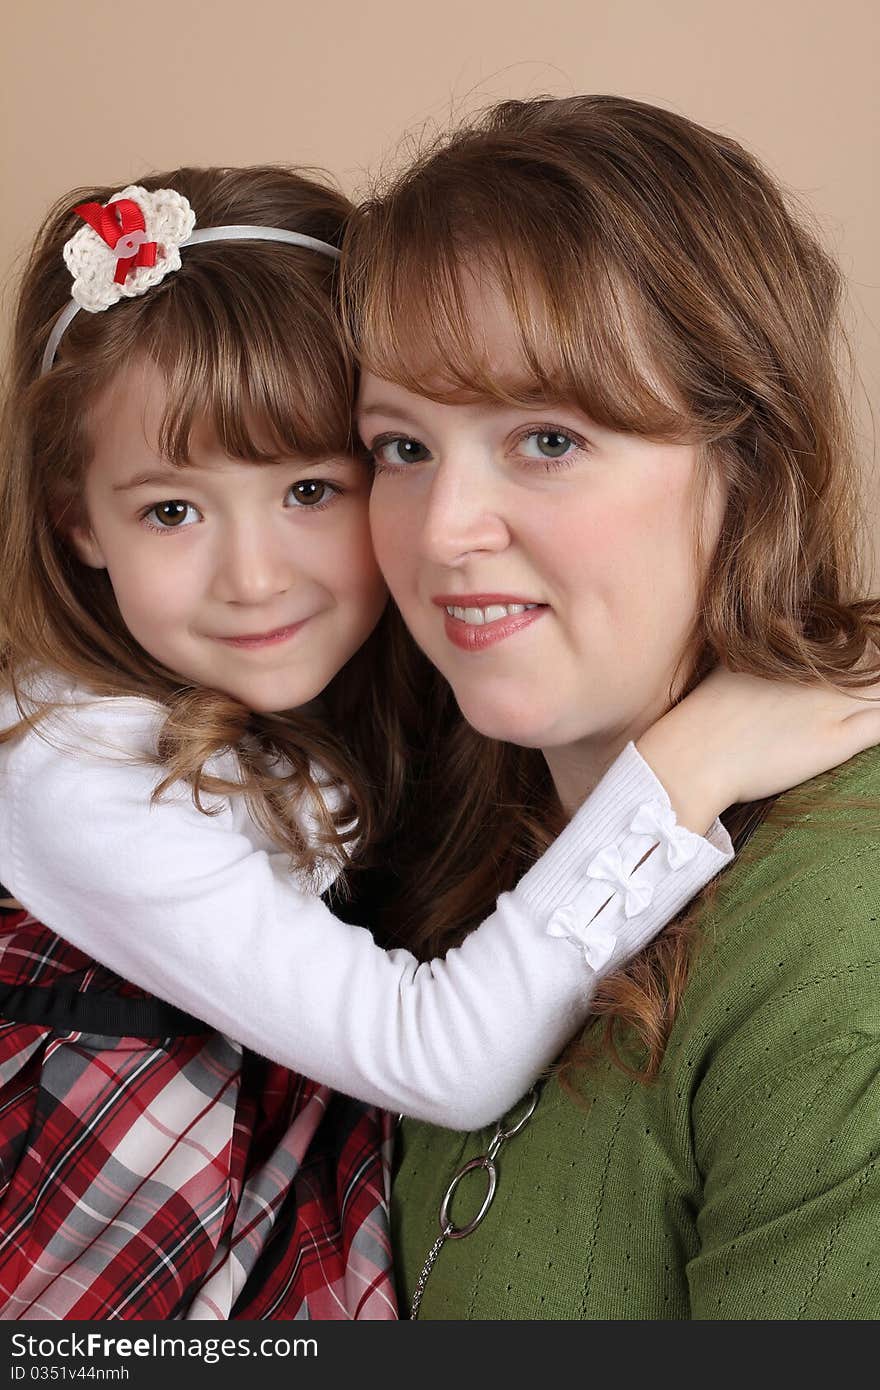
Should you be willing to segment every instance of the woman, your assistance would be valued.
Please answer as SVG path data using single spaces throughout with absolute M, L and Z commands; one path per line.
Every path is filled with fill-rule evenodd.
M 856 689 L 877 677 L 880 604 L 859 598 L 851 437 L 835 361 L 840 274 L 792 215 L 773 181 L 742 148 L 675 115 L 620 98 L 507 102 L 438 146 L 366 208 L 352 232 L 345 275 L 363 367 L 359 431 L 377 466 L 370 512 L 377 555 L 407 626 L 445 679 L 424 718 L 446 770 L 446 825 L 433 821 L 404 885 L 393 938 L 431 954 L 454 942 L 441 924 L 479 916 L 555 832 L 616 756 L 717 662 L 754 677 L 784 677 Z M 504 1126 L 465 1136 L 405 1123 L 394 1202 L 403 1305 L 429 1318 L 853 1318 L 879 1315 L 880 1012 L 876 989 L 880 948 L 880 760 L 870 752 L 797 797 L 736 807 L 727 822 L 742 851 L 717 888 L 602 987 L 599 1020 L 571 1045 L 557 1074 Z M 688 740 L 698 784 L 701 742 Z M 406 921 L 427 924 L 414 942 Z

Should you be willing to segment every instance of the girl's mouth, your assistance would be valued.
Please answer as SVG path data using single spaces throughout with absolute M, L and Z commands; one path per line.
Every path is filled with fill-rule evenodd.
M 291 639 L 304 625 L 307 619 L 296 623 L 261 634 L 246 635 L 217 639 L 225 644 L 242 649 L 254 649 L 277 645 Z

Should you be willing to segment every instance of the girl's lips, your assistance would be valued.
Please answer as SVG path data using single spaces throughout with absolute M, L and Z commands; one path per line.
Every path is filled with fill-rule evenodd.
M 479 652 L 518 633 L 542 617 L 549 609 L 547 605 L 538 605 L 521 612 L 478 624 L 472 624 L 445 612 L 445 632 L 450 641 L 460 649 L 469 652 Z M 483 608 L 493 606 L 482 596 L 485 602 L 465 605 L 460 602 L 452 606 L 471 606 Z M 500 601 L 509 605 L 519 601 L 508 598 Z
M 290 639 L 304 626 L 307 619 L 267 633 L 248 636 L 222 638 L 216 639 L 228 645 L 243 649 L 254 649 L 277 645 Z

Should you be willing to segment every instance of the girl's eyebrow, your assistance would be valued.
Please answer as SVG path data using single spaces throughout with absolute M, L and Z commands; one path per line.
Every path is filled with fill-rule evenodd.
M 112 492 L 124 492 L 148 486 L 158 486 L 163 487 L 170 483 L 179 481 L 183 470 L 179 467 L 170 466 L 164 469 L 156 469 L 138 474 L 126 481 L 113 485 Z M 333 456 L 314 460 L 301 459 L 279 460 L 276 466 L 283 468 L 341 470 L 345 469 L 354 461 L 344 457 Z M 188 481 L 215 472 L 210 468 L 203 468 L 187 465 L 186 474 Z M 274 466 L 270 463 L 264 466 Z
M 138 474 L 133 478 L 125 482 L 113 485 L 113 492 L 121 492 L 136 489 L 140 487 L 156 485 L 160 486 L 179 477 L 179 470 L 169 468 L 164 470 Z

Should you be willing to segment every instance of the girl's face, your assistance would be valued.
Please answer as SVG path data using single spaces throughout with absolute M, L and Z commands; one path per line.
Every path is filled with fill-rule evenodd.
M 315 462 L 292 458 L 271 464 L 242 463 L 225 455 L 207 428 L 193 432 L 190 466 L 175 468 L 160 456 L 156 443 L 166 392 L 158 370 L 140 361 L 121 373 L 93 412 L 94 451 L 84 484 L 84 522 L 70 534 L 78 555 L 88 565 L 107 570 L 124 623 L 143 649 L 186 681 L 225 692 L 257 712 L 293 709 L 315 698 L 368 637 L 385 607 L 386 591 L 373 556 L 368 529 L 369 472 L 361 462 L 343 456 Z
M 696 447 L 652 442 L 598 427 L 576 409 L 561 404 L 528 410 L 491 403 L 442 405 L 366 373 L 359 403 L 359 430 L 377 465 L 370 506 L 375 551 L 393 596 L 419 645 L 449 681 L 465 718 L 486 736 L 544 750 L 562 796 L 580 800 L 584 781 L 595 777 L 628 739 L 637 737 L 669 704 L 668 693 L 694 623 L 698 591 L 697 539 L 712 548 L 720 526 L 722 501 L 714 484 L 701 510 Z M 488 362 L 516 378 L 517 341 L 509 313 L 494 306 L 480 324 Z

